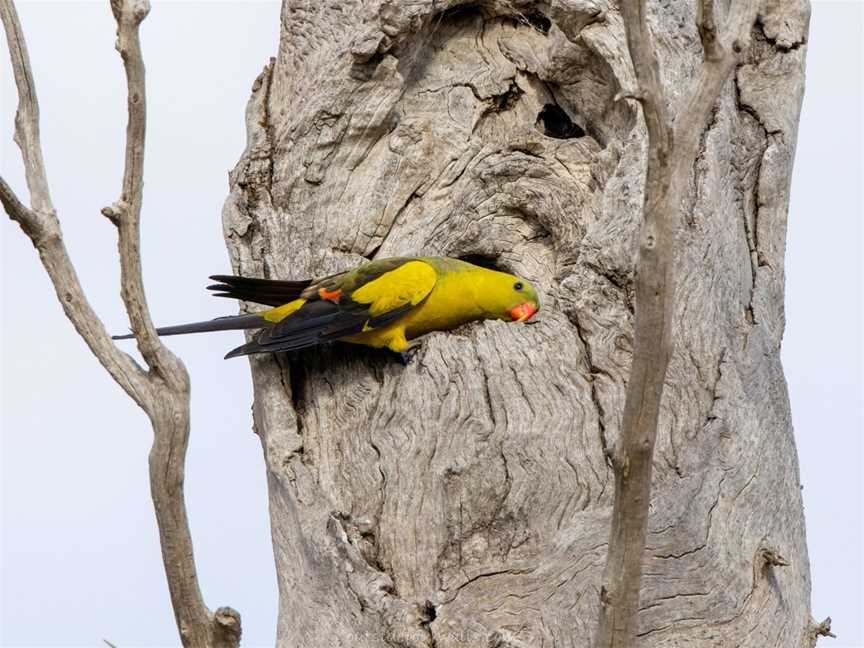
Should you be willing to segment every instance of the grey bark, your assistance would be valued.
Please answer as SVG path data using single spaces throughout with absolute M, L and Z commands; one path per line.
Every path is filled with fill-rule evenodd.
M 431 336 L 406 368 L 384 353 L 339 346 L 289 356 L 252 358 L 255 422 L 267 463 L 274 551 L 280 591 L 279 646 L 591 646 L 608 539 L 613 479 L 605 457 L 619 436 L 633 337 L 633 272 L 641 214 L 647 133 L 632 104 L 615 97 L 636 87 L 618 9 L 587 0 L 545 2 L 286 2 L 278 53 L 255 82 L 247 112 L 248 146 L 234 171 L 223 215 L 226 238 L 236 272 L 294 279 L 348 269 L 368 258 L 421 253 L 489 259 L 532 280 L 543 292 L 543 311 L 526 327 L 490 321 Z M 798 470 L 779 349 L 783 326 L 783 258 L 790 175 L 802 92 L 809 6 L 804 2 L 763 2 L 745 59 L 725 85 L 702 138 L 678 234 L 674 347 L 661 405 L 639 620 L 641 646 L 811 646 L 820 630 L 809 615 L 809 578 Z M 678 115 L 702 56 L 693 3 L 651 3 L 649 15 L 673 117 Z
M 622 0 L 620 7 L 637 86 L 634 95 L 640 103 L 648 139 L 643 192 L 643 210 L 634 280 L 633 350 L 619 437 L 610 460 L 614 470 L 615 484 L 607 560 L 600 594 L 601 608 L 594 648 L 630 648 L 635 645 L 639 631 L 641 580 L 647 537 L 654 455 L 660 409 L 672 347 L 672 322 L 675 311 L 675 283 L 679 276 L 675 265 L 677 231 L 701 141 L 721 91 L 748 48 L 758 9 L 757 0 L 741 0 L 731 5 L 725 20 L 718 25 L 714 0 L 699 0 L 697 24 L 704 60 L 694 74 L 674 124 L 669 121 L 667 90 L 661 80 L 659 65 L 649 24 L 646 0 Z

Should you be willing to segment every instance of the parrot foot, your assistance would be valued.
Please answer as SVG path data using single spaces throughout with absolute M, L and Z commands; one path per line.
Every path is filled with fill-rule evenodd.
M 398 354 L 400 361 L 403 366 L 407 366 L 415 355 L 422 345 L 422 344 L 419 340 L 417 341 L 408 342 L 407 346 L 400 352 Z

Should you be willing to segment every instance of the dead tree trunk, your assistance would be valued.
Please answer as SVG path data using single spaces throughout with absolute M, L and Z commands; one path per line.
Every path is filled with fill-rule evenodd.
M 268 466 L 274 549 L 281 595 L 278 634 L 279 646 L 331 647 L 589 646 L 594 635 L 608 538 L 612 479 L 606 456 L 618 437 L 632 349 L 633 270 L 641 213 L 647 135 L 634 107 L 615 98 L 635 87 L 618 9 L 590 0 L 451 2 L 371 0 L 284 1 L 279 52 L 255 83 L 247 114 L 249 145 L 233 173 L 223 218 L 234 269 L 245 275 L 296 278 L 343 270 L 373 257 L 434 253 L 490 263 L 526 276 L 543 291 L 543 311 L 531 326 L 480 323 L 449 334 L 433 334 L 406 368 L 385 353 L 336 346 L 290 356 L 253 358 L 254 416 Z M 790 176 L 803 83 L 808 4 L 764 0 L 747 54 L 722 92 L 701 142 L 678 238 L 674 346 L 660 414 L 639 623 L 643 646 L 811 646 L 817 630 L 809 615 L 809 574 L 796 458 L 779 349 L 783 328 L 783 255 Z M 676 116 L 702 55 L 693 2 L 652 3 L 650 16 L 663 78 Z

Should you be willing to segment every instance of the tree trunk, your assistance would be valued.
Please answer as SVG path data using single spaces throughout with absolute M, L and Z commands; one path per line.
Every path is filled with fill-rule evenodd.
M 618 10 L 586 0 L 450 2 L 381 0 L 284 1 L 280 50 L 255 83 L 247 112 L 248 146 L 233 173 L 223 217 L 234 269 L 242 275 L 299 278 L 339 272 L 375 257 L 437 253 L 492 264 L 527 277 L 542 291 L 543 311 L 527 326 L 488 322 L 430 336 L 406 368 L 387 353 L 346 346 L 252 359 L 254 418 L 268 466 L 272 531 L 280 594 L 278 645 L 302 647 L 589 647 L 596 627 L 613 486 L 605 455 L 617 440 L 632 349 L 633 268 L 641 213 L 646 133 L 634 104 L 615 96 L 633 89 L 633 76 Z M 789 184 L 803 84 L 809 6 L 803 1 L 765 0 L 745 62 L 726 85 L 703 138 L 679 237 L 674 348 L 661 409 L 643 582 L 640 634 L 642 646 L 811 646 L 816 638 L 809 611 L 809 575 L 796 455 L 779 349 L 783 328 L 783 258 Z M 702 56 L 693 3 L 653 3 L 651 19 L 664 78 L 678 109 Z

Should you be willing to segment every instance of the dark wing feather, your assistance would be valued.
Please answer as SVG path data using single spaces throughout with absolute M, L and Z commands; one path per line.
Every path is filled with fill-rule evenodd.
M 209 278 L 220 283 L 207 286 L 207 290 L 216 291 L 214 296 L 232 298 L 245 301 L 273 306 L 279 306 L 299 298 L 301 294 L 312 282 L 311 280 L 291 281 L 285 281 L 222 275 L 214 275 Z
M 296 312 L 281 322 L 260 331 L 252 341 L 234 349 L 226 355 L 226 359 L 248 354 L 293 351 L 321 344 L 359 333 L 370 328 L 379 328 L 391 323 L 415 307 L 409 303 L 380 315 L 371 317 L 365 305 L 344 301 L 338 305 L 325 300 L 308 302 Z
M 287 281 L 225 275 L 214 275 L 209 278 L 219 283 L 208 286 L 208 290 L 214 291 L 214 296 L 230 298 L 273 306 L 280 306 L 302 297 L 311 300 L 318 299 L 318 292 L 321 288 L 328 290 L 340 289 L 347 293 L 406 263 L 411 258 L 390 258 L 367 263 L 352 271 L 342 272 L 313 280 Z
M 249 354 L 288 351 L 297 350 L 330 341 L 362 331 L 365 323 L 369 320 L 369 314 L 363 306 L 348 307 L 323 300 L 314 300 L 306 303 L 297 311 L 281 322 L 259 332 L 254 340 L 231 351 L 226 358 Z

